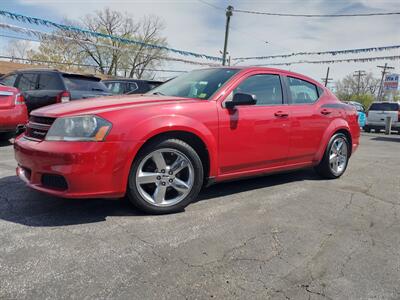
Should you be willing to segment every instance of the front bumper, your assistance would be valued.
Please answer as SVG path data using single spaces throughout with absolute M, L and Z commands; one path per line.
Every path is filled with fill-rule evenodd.
M 119 198 L 125 195 L 130 167 L 139 147 L 139 143 L 125 142 L 67 142 L 33 141 L 21 136 L 14 142 L 15 156 L 18 163 L 17 175 L 32 188 L 53 195 L 66 198 Z M 48 177 L 57 179 L 65 180 L 65 185 L 55 185 L 49 184 Z

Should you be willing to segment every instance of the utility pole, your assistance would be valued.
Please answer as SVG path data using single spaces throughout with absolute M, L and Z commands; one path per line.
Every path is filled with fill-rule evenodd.
M 321 79 L 324 83 L 325 87 L 327 87 L 328 83 L 332 80 L 334 79 L 330 78 L 329 77 L 330 66 L 329 68 L 328 66 L 327 70 L 326 77 Z
M 223 54 L 222 61 L 222 65 L 225 66 L 226 64 L 227 46 L 229 33 L 229 29 L 230 19 L 233 13 L 233 8 L 234 7 L 229 5 L 226 10 L 226 21 L 225 36 Z
M 388 66 L 386 62 L 384 66 L 376 66 L 379 68 L 383 69 L 382 71 L 382 75 L 379 88 L 377 100 L 380 101 L 384 100 L 383 99 L 383 83 L 384 77 L 389 69 L 394 69 L 394 67 Z
M 358 77 L 357 82 L 357 95 L 361 94 L 360 93 L 360 89 L 361 77 L 366 75 L 366 72 L 363 70 L 359 70 L 355 71 L 353 75 L 354 77 Z

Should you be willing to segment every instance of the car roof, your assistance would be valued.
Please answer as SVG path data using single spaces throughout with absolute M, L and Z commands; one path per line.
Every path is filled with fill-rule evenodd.
M 270 72 L 274 72 L 283 74 L 287 76 L 291 76 L 306 80 L 311 82 L 322 88 L 325 88 L 321 83 L 305 75 L 298 73 L 282 69 L 266 67 L 258 66 L 218 66 L 216 67 L 205 68 L 208 69 L 225 69 L 240 70 L 240 72 L 249 72 L 253 71 Z M 200 70 L 202 69 L 198 69 L 196 70 Z
M 106 82 L 120 82 L 118 81 L 125 82 L 139 82 L 156 83 L 163 83 L 163 81 L 151 80 L 136 79 L 124 78 L 117 78 L 113 79 L 105 79 L 101 81 Z
M 51 73 L 58 73 L 64 75 L 76 77 L 87 78 L 96 79 L 100 81 L 102 79 L 91 74 L 83 74 L 67 72 L 61 71 L 57 69 L 53 68 L 29 68 L 25 69 L 19 69 L 11 72 L 5 75 L 19 73 L 39 72 L 42 73 L 40 72 L 46 73 L 44 72 Z

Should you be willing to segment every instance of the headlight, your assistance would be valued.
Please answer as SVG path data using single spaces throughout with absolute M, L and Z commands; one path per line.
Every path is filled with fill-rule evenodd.
M 68 117 L 56 119 L 52 125 L 46 136 L 46 141 L 103 141 L 112 127 L 111 123 L 97 116 L 88 115 L 86 116 Z

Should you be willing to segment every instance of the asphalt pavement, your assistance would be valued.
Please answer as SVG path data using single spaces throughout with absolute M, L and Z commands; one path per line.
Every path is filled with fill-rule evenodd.
M 7 143 L 0 144 L 0 299 L 206 299 L 210 298 L 263 299 L 400 299 L 400 135 L 363 134 L 360 148 L 352 157 L 345 175 L 337 180 L 322 180 L 310 170 L 215 185 L 202 192 L 198 202 L 191 204 L 183 213 L 160 216 L 150 216 L 142 214 L 123 201 L 109 200 L 69 200 L 52 197 L 30 190 L 16 177 L 12 146 Z

